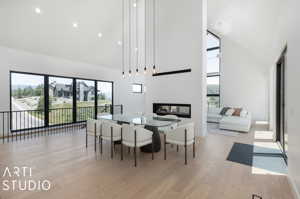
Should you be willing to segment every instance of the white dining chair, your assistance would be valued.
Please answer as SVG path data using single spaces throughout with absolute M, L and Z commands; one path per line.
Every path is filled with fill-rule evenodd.
M 169 126 L 163 127 L 159 127 L 158 129 L 160 133 L 162 133 L 170 131 L 176 128 L 177 128 L 178 124 L 177 126 L 177 123 L 175 123 Z M 174 115 L 166 115 L 162 116 L 158 116 L 164 118 L 177 120 L 178 118 L 178 116 Z
M 102 122 L 102 129 L 100 139 L 100 151 L 101 155 L 103 151 L 103 146 L 102 142 L 103 140 L 110 141 L 111 143 L 111 158 L 113 158 L 114 154 L 114 143 L 117 141 L 121 141 L 121 136 L 122 126 L 113 122 L 106 120 Z
M 180 126 L 175 129 L 172 130 L 164 133 L 164 158 L 166 161 L 166 149 L 167 143 L 172 144 L 174 144 L 178 146 L 184 146 L 185 150 L 185 164 L 187 164 L 187 146 L 192 145 L 193 145 L 193 158 L 195 158 L 195 138 L 194 123 L 191 122 Z
M 102 120 L 98 120 L 90 119 L 91 120 L 87 120 L 86 125 L 86 149 L 88 146 L 88 136 L 94 136 L 94 149 L 96 153 L 97 148 L 96 143 L 97 145 L 97 141 L 98 137 L 100 140 L 101 128 Z
M 127 124 L 123 124 L 122 127 L 121 138 L 122 142 L 121 149 L 121 160 L 123 160 L 123 145 L 133 148 L 134 148 L 134 161 L 135 161 L 134 165 L 136 168 L 137 164 L 137 152 L 137 148 L 145 146 L 149 144 L 152 144 L 152 160 L 154 159 L 154 155 L 153 136 L 153 132 L 143 128 Z

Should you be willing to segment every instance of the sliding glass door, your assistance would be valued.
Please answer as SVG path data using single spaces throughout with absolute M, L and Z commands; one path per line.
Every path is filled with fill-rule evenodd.
M 49 92 L 49 125 L 53 125 L 73 122 L 73 79 L 69 78 L 53 77 L 49 77 L 49 84 L 48 88 Z
M 90 119 L 95 118 L 95 97 L 96 99 L 95 92 L 95 81 L 77 79 L 76 82 L 76 99 L 77 121 L 84 121 Z
M 106 82 L 98 81 L 97 84 L 97 107 L 98 105 L 97 110 L 98 115 L 100 115 L 104 113 L 110 113 L 113 111 L 109 109 L 113 103 L 113 86 L 112 82 Z
M 56 125 L 61 125 L 76 122 L 81 122 L 89 119 L 96 118 L 96 114 L 107 113 L 111 113 L 113 104 L 113 82 L 84 79 L 77 78 L 28 73 L 11 71 L 10 74 L 11 96 L 11 130 L 19 130 L 42 127 Z
M 12 130 L 24 129 L 28 128 L 32 128 L 44 126 L 45 122 L 44 121 L 45 116 L 44 89 L 44 76 L 31 74 L 11 73 L 11 110 L 13 111 L 11 115 L 11 124 Z
M 276 73 L 277 73 L 276 78 L 277 85 L 276 86 L 276 134 L 277 140 L 280 144 L 282 148 L 283 152 L 285 158 L 287 158 L 288 146 L 288 137 L 286 129 L 285 106 L 285 75 L 286 55 L 286 49 L 282 54 L 282 55 L 277 64 L 277 68 Z

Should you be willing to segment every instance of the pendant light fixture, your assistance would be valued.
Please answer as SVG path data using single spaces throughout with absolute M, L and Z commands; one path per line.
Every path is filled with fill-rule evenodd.
M 156 72 L 156 0 L 153 0 L 153 71 L 152 71 L 154 75 Z

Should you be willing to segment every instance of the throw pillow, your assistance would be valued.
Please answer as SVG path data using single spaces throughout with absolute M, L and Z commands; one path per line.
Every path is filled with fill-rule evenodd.
M 233 109 L 235 110 L 233 114 L 231 115 L 235 116 L 238 116 L 239 117 L 241 113 L 242 109 L 243 108 L 237 108 Z
M 235 111 L 235 110 L 231 108 L 227 110 L 225 114 L 227 116 L 232 116 Z
M 248 112 L 244 109 L 243 108 L 240 114 L 240 117 L 247 117 Z
M 225 115 L 226 113 L 230 108 L 231 107 L 225 107 L 221 110 L 220 115 Z

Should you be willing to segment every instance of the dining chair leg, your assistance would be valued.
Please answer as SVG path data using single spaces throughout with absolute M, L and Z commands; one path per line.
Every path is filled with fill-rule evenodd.
M 130 154 L 130 147 L 128 147 L 128 154 Z
M 113 127 L 111 127 L 111 159 L 113 159 L 113 150 L 114 146 L 113 137 Z
M 164 160 L 166 160 L 166 145 L 167 147 L 166 140 L 166 134 L 164 134 Z
M 151 144 L 152 148 L 152 160 L 154 160 L 154 136 L 152 134 L 152 146 Z
M 87 126 L 86 129 L 86 149 L 88 146 L 88 139 Z
M 96 129 L 97 131 L 96 127 L 97 129 L 96 124 L 95 122 L 94 127 L 94 149 L 96 153 L 96 151 L 97 137 L 96 133 L 97 133 Z
M 135 129 L 134 138 L 134 154 L 135 168 L 137 166 L 137 162 L 136 151 L 136 131 Z
M 122 144 L 123 138 L 123 132 L 121 127 L 121 162 L 123 159 L 123 142 Z
M 100 139 L 100 153 L 103 154 L 103 140 L 101 135 L 99 139 Z
M 185 149 L 185 165 L 187 165 L 187 131 L 185 128 L 185 147 L 184 145 Z
M 195 158 L 195 139 L 194 137 L 193 148 L 193 158 Z
M 179 146 L 177 144 L 177 152 L 179 152 Z

